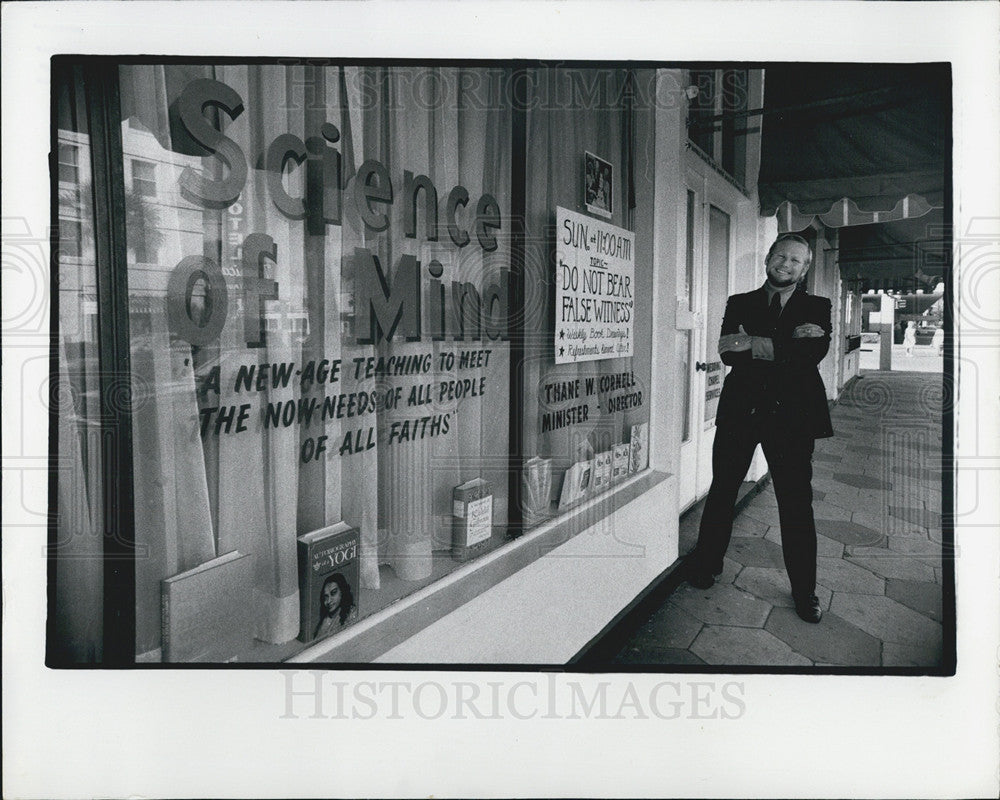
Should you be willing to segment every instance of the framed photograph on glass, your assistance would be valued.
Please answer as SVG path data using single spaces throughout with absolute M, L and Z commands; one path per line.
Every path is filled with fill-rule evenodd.
M 612 218 L 613 206 L 613 172 L 612 165 L 607 161 L 589 152 L 585 152 L 585 174 L 584 178 L 585 194 L 585 206 L 587 211 L 608 219 Z

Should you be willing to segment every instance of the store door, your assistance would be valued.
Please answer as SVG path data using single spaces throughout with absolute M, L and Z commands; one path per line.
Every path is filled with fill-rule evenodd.
M 715 432 L 715 418 L 725 372 L 718 354 L 717 343 L 729 290 L 731 250 L 731 214 L 705 199 L 701 191 L 687 188 L 685 267 L 678 288 L 677 360 L 681 387 L 679 502 L 682 509 L 687 508 L 707 493 L 711 480 L 711 453 Z

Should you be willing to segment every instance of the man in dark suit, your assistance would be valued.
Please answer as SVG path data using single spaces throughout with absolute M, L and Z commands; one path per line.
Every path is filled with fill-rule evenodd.
M 833 436 L 825 389 L 817 367 L 829 349 L 831 330 L 831 302 L 826 298 L 809 295 L 800 284 L 813 260 L 808 242 L 800 236 L 788 234 L 778 237 L 765 258 L 767 282 L 757 290 L 728 298 L 718 348 L 722 362 L 733 368 L 725 379 L 716 416 L 717 429 L 713 452 L 713 479 L 701 520 L 698 543 L 687 562 L 687 582 L 698 588 L 709 588 L 723 568 L 723 559 L 731 538 L 736 497 L 758 443 L 762 446 L 777 497 L 783 555 L 797 614 L 805 621 L 818 623 L 822 615 L 815 592 L 817 540 L 812 508 L 811 461 L 815 439 Z

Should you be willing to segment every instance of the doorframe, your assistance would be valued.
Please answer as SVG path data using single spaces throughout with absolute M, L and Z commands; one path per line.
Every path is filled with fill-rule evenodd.
M 691 441 L 685 442 L 681 440 L 682 429 L 677 432 L 681 451 L 695 447 L 694 467 L 695 473 L 693 494 L 685 487 L 689 485 L 682 474 L 679 483 L 679 504 L 681 512 L 698 502 L 707 493 L 710 480 L 711 453 L 715 432 L 714 418 L 708 423 L 704 420 L 705 400 L 705 377 L 693 366 L 700 361 L 708 362 L 709 348 L 714 348 L 715 335 L 706 330 L 708 303 L 708 260 L 710 206 L 714 206 L 729 216 L 726 298 L 734 291 L 734 273 L 735 237 L 739 222 L 739 207 L 744 195 L 688 147 L 685 154 L 682 176 L 685 209 L 688 190 L 695 193 L 695 262 L 692 277 L 692 296 L 695 300 L 695 310 L 684 309 L 678 301 L 676 329 L 692 331 L 692 400 L 689 418 Z M 686 265 L 687 245 L 686 235 L 680 238 L 680 264 Z M 727 369 L 722 365 L 722 378 Z

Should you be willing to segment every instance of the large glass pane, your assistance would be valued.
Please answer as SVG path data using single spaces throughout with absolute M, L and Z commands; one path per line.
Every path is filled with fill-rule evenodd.
M 686 198 L 686 225 L 685 266 L 683 274 L 683 280 L 682 293 L 680 299 L 684 306 L 691 311 L 695 311 L 694 279 L 694 271 L 696 256 L 695 246 L 696 210 L 696 197 L 694 191 L 688 190 Z
M 749 105 L 749 71 L 744 69 L 737 70 L 723 70 L 722 75 L 722 103 L 724 115 L 721 126 L 721 167 L 742 185 L 746 180 L 746 164 L 747 130 L 749 126 L 749 119 L 746 115 Z
M 626 205 L 630 196 L 636 197 L 636 208 L 651 207 L 652 177 L 640 169 L 630 170 L 637 152 L 647 152 L 652 136 L 651 98 L 643 92 L 645 72 L 629 77 L 627 70 L 576 68 L 536 70 L 529 74 L 527 159 L 526 240 L 525 379 L 523 385 L 525 463 L 523 512 L 526 525 L 533 525 L 611 487 L 615 482 L 647 466 L 652 284 L 652 225 Z M 586 190 L 592 174 L 610 176 L 610 205 L 593 205 Z M 635 88 L 632 105 L 623 102 Z M 634 173 L 635 186 L 626 185 Z
M 137 654 L 142 660 L 163 658 L 160 599 L 163 581 L 213 566 L 233 552 L 250 557 L 251 631 L 232 657 L 256 660 L 283 659 L 314 635 L 301 620 L 326 599 L 301 597 L 297 537 L 343 522 L 358 532 L 357 577 L 340 590 L 341 625 L 371 614 L 505 540 L 506 535 L 509 369 L 506 305 L 509 224 L 510 112 L 502 97 L 504 72 L 493 69 L 284 65 L 176 65 L 121 68 L 123 158 L 132 164 L 127 194 L 130 322 L 135 394 L 145 398 L 134 418 L 137 539 L 150 553 L 137 564 Z M 478 480 L 492 508 L 478 507 L 477 547 L 453 550 L 455 489 Z
M 698 91 L 688 103 L 688 139 L 704 153 L 710 157 L 715 157 L 715 130 L 719 123 L 715 120 L 717 99 L 716 71 L 712 69 L 691 70 L 689 74 L 690 85 Z

